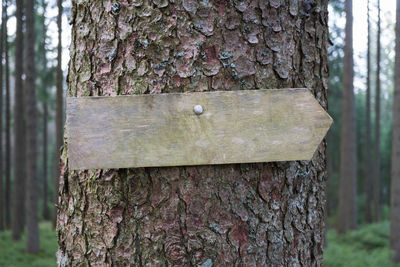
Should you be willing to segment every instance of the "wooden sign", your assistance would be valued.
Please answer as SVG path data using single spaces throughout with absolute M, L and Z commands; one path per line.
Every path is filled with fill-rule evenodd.
M 332 119 L 319 104 L 308 89 L 271 89 L 269 90 L 252 90 L 205 92 L 103 97 L 71 97 L 67 99 L 67 137 L 69 165 L 71 169 L 91 169 L 196 165 L 302 160 L 310 160 L 332 123 Z

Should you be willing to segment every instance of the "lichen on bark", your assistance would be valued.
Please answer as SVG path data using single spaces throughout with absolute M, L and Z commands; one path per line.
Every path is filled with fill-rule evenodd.
M 325 201 L 325 142 L 322 143 L 311 161 L 204 166 L 83 171 L 69 171 L 65 150 L 63 154 L 57 231 L 59 244 L 58 261 L 60 266 L 90 265 L 99 266 L 317 266 L 322 265 Z M 323 107 L 327 107 L 327 1 L 261 0 L 245 1 L 141 0 L 108 1 L 74 0 L 70 19 L 72 26 L 71 58 L 68 79 L 68 96 L 83 96 L 181 92 L 296 87 L 308 87 Z

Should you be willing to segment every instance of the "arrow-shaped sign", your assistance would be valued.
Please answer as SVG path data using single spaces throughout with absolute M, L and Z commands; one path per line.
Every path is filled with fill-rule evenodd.
M 71 97 L 67 99 L 67 136 L 69 165 L 70 169 L 91 169 L 194 165 L 260 162 L 302 160 L 310 160 L 332 123 L 332 119 L 319 104 L 308 89 L 271 89 L 269 90 L 250 90 L 143 95 L 106 97 Z

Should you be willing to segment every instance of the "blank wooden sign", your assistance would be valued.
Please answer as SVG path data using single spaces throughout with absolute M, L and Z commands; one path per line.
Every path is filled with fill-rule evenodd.
M 260 162 L 302 160 L 310 160 L 333 121 L 307 89 L 273 89 L 268 90 L 225 91 L 106 97 L 71 97 L 67 99 L 67 137 L 69 165 L 71 169 L 90 169 L 193 165 Z

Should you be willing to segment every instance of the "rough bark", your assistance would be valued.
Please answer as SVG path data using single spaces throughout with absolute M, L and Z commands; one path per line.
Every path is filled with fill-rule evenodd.
M 26 77 L 24 86 L 26 98 L 27 110 L 27 128 L 28 132 L 27 137 L 27 201 L 27 211 L 26 215 L 27 225 L 27 253 L 39 253 L 39 240 L 38 217 L 38 193 L 37 160 L 37 110 L 36 106 L 35 65 L 35 50 L 34 46 L 35 42 L 35 30 L 34 26 L 35 20 L 34 1 L 26 0 L 25 2 L 26 18 L 26 24 L 25 47 L 26 51 L 25 64 Z
M 395 80 L 393 116 L 393 131 L 392 154 L 391 200 L 391 230 L 390 239 L 391 249 L 394 250 L 394 261 L 400 264 L 400 0 L 397 0 L 396 15 L 396 33 L 395 56 Z
M 346 0 L 345 5 L 346 20 L 345 33 L 344 59 L 343 64 L 343 89 L 342 112 L 341 146 L 341 157 L 340 170 L 339 191 L 338 232 L 342 233 L 347 231 L 347 230 L 356 228 L 356 187 L 357 183 L 356 166 L 356 145 L 355 112 L 355 103 L 353 85 L 354 70 L 353 69 L 353 46 L 352 33 L 353 31 L 352 0 Z
M 61 266 L 92 265 L 141 266 L 321 266 L 324 233 L 326 162 L 324 141 L 310 161 L 271 163 L 84 171 L 69 171 L 65 151 L 62 155 L 58 220 L 57 229 L 59 246 L 57 263 Z M 198 1 L 187 0 L 170 2 L 161 0 L 120 2 L 73 1 L 71 21 L 73 25 L 70 63 L 68 79 L 68 96 L 81 96 L 154 93 L 297 87 L 308 87 L 326 109 L 327 103 L 327 1 Z
M 14 149 L 14 180 L 13 203 L 13 213 L 12 234 L 13 240 L 19 240 L 24 227 L 25 197 L 25 130 L 23 84 L 22 80 L 23 66 L 23 34 L 22 30 L 23 24 L 23 0 L 16 0 L 16 18 L 17 24 L 16 28 L 15 49 L 15 94 L 14 117 L 14 138 L 15 142 Z
M 380 40 L 381 32 L 380 21 L 381 23 L 380 10 L 380 0 L 378 0 L 377 3 L 378 16 L 377 27 L 377 59 L 376 82 L 375 105 L 375 131 L 374 154 L 374 176 L 373 199 L 374 206 L 373 213 L 373 220 L 377 223 L 380 219 L 380 77 L 381 45 Z
M 10 105 L 10 74 L 9 70 L 8 37 L 7 26 L 5 31 L 5 36 L 4 40 L 5 44 L 5 91 L 6 89 L 5 98 L 5 159 L 5 222 L 7 229 L 11 228 L 11 174 L 11 131 L 10 122 L 11 118 Z M 7 11 L 8 1 L 6 0 L 6 6 L 2 8 L 4 8 L 6 15 L 5 21 L 7 24 L 8 18 Z
M 62 62 L 62 12 L 63 14 L 62 0 L 57 0 L 58 13 L 57 18 L 58 37 L 57 54 L 57 60 L 56 83 L 56 106 L 55 125 L 56 131 L 55 144 L 56 142 L 54 169 L 54 183 L 55 187 L 54 200 L 55 208 L 54 212 L 53 221 L 54 227 L 56 223 L 58 199 L 58 191 L 60 171 L 60 150 L 63 143 L 63 90 L 62 85 L 63 79 L 63 75 L 61 66 Z
M 0 30 L 1 35 L 0 40 L 1 38 L 0 45 L 0 231 L 5 229 L 4 221 L 5 207 L 4 194 L 3 161 L 3 50 L 4 46 L 5 26 L 6 28 L 5 19 L 5 12 L 4 7 L 5 1 L 3 0 L 2 3 L 2 15 L 1 32 Z
M 366 93 L 366 133 L 365 156 L 365 178 L 366 182 L 365 189 L 366 194 L 365 213 L 365 218 L 366 222 L 372 222 L 372 186 L 371 163 L 371 154 L 372 156 L 371 149 L 371 90 L 370 75 L 371 71 L 370 48 L 370 44 L 371 40 L 370 35 L 370 1 L 368 0 L 367 23 L 368 27 L 367 48 L 367 75 L 366 82 L 367 86 Z

